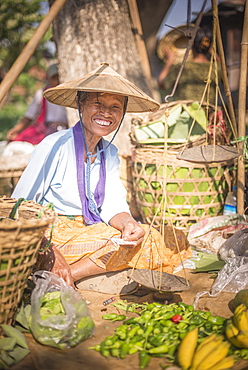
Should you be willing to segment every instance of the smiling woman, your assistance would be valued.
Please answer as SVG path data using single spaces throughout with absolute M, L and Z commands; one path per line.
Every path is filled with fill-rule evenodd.
M 155 111 L 160 105 L 130 82 L 117 73 L 104 63 L 94 71 L 83 77 L 57 86 L 44 92 L 44 97 L 55 104 L 77 108 L 79 116 L 79 120 L 74 127 L 48 136 L 38 145 L 33 153 L 29 164 L 23 174 L 12 196 L 18 198 L 31 199 L 42 204 L 53 203 L 58 216 L 54 225 L 50 249 L 42 256 L 45 263 L 39 268 L 48 269 L 61 276 L 71 285 L 86 277 L 112 271 L 119 271 L 131 267 L 153 269 L 163 268 L 165 272 L 172 272 L 173 266 L 172 257 L 174 252 L 166 247 L 161 234 L 148 225 L 140 225 L 131 215 L 126 200 L 126 191 L 119 176 L 119 162 L 117 148 L 112 144 L 126 112 L 136 112 Z M 114 131 L 115 135 L 109 143 L 102 137 Z M 182 260 L 191 255 L 190 251 L 182 251 Z M 50 228 L 45 235 L 48 239 L 50 235 Z M 115 239 L 122 238 L 117 244 Z

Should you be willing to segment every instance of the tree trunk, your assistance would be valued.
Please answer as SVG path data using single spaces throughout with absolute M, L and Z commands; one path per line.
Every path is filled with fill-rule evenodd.
M 91 71 L 99 66 L 101 62 L 105 62 L 109 63 L 111 67 L 137 85 L 143 90 L 150 95 L 151 94 L 144 78 L 131 26 L 129 11 L 126 0 L 68 0 L 53 23 L 54 38 L 57 48 L 57 55 L 59 62 L 61 80 L 64 81 L 79 77 Z

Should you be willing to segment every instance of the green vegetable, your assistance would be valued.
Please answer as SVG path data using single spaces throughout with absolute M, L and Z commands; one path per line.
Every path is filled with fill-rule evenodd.
M 208 321 L 212 323 L 212 324 L 219 325 L 223 326 L 226 320 L 225 318 L 217 316 L 209 316 L 208 319 Z
M 143 349 L 143 341 L 139 341 L 135 343 L 131 346 L 133 347 L 130 347 L 129 352 L 129 354 L 133 354 L 138 352 L 138 351 Z
M 141 369 L 145 369 L 146 366 L 150 363 L 151 357 L 146 351 L 143 350 L 139 352 L 139 368 Z
M 17 329 L 11 326 L 4 324 L 1 325 L 3 331 L 5 335 L 11 338 L 13 338 L 15 339 L 17 344 L 23 348 L 28 349 L 29 349 L 27 344 L 26 339 L 23 333 L 22 333 Z
M 9 351 L 13 350 L 16 344 L 16 340 L 15 338 L 11 338 L 7 337 L 9 338 L 0 338 L 0 349 L 2 350 Z
M 126 356 L 129 352 L 130 347 L 129 343 L 124 343 L 121 348 L 120 353 L 120 358 L 122 359 L 126 358 Z
M 126 319 L 126 316 L 124 315 L 118 315 L 114 313 L 110 313 L 112 314 L 106 314 L 101 317 L 106 320 L 117 321 L 122 321 Z
M 156 354 L 167 353 L 168 351 L 168 346 L 166 344 L 162 344 L 164 345 L 161 345 L 157 347 L 151 348 L 149 351 L 150 354 Z

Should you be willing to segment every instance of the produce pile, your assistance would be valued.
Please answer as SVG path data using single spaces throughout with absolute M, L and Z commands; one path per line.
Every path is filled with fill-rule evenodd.
M 140 304 L 132 303 L 128 304 L 125 300 L 111 304 L 119 309 L 138 314 L 135 316 L 127 319 L 126 315 L 111 313 L 102 316 L 103 320 L 118 321 L 122 321 L 122 324 L 115 329 L 113 334 L 107 337 L 100 343 L 95 346 L 89 348 L 100 352 L 103 357 L 115 357 L 123 359 L 127 356 L 138 352 L 139 360 L 139 368 L 143 369 L 149 364 L 153 357 L 158 357 L 179 366 L 185 370 L 209 370 L 228 369 L 239 359 L 248 359 L 248 345 L 239 347 L 232 343 L 226 335 L 226 328 L 230 320 L 219 316 L 213 315 L 208 311 L 206 312 L 194 309 L 193 305 L 187 305 L 181 302 L 164 305 L 156 302 Z M 208 365 L 206 360 L 200 367 L 200 364 L 205 359 L 212 355 L 215 359 Z M 216 366 L 219 361 L 222 361 L 221 367 Z M 216 349 L 216 345 L 218 349 L 217 353 L 211 352 Z M 224 367 L 223 363 L 228 364 L 228 367 Z M 246 320 L 248 320 L 248 315 L 246 310 Z M 233 314 L 236 318 L 237 313 Z
M 26 339 L 23 333 L 22 333 L 17 329 L 9 325 L 2 324 L 1 329 L 5 336 L 0 337 L 0 369 L 8 369 L 20 361 L 28 355 L 30 351 L 27 344 Z

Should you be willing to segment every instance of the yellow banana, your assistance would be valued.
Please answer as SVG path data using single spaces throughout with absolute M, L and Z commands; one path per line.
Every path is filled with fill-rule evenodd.
M 194 354 L 197 345 L 198 337 L 198 329 L 197 327 L 187 333 L 180 344 L 178 351 L 178 361 L 183 370 L 186 370 L 190 368 Z
M 231 344 L 223 340 L 223 342 L 216 346 L 209 354 L 209 355 L 204 358 L 203 359 L 200 363 L 197 368 L 197 370 L 208 370 L 210 369 L 220 361 L 227 356 L 229 349 L 230 345 Z
M 193 357 L 192 364 L 190 370 L 196 370 L 200 364 L 206 356 L 209 356 L 210 352 L 218 346 L 223 340 L 223 336 L 210 335 L 212 336 L 206 338 L 197 348 Z M 212 339 L 209 338 L 212 337 Z
M 208 370 L 227 370 L 232 368 L 235 362 L 234 358 L 233 356 L 229 356 L 227 357 L 226 357 L 220 361 L 215 365 Z
M 234 325 L 231 320 L 228 320 L 225 330 L 225 333 L 228 339 L 229 339 L 237 335 L 238 335 L 239 331 Z
M 238 335 L 235 336 L 235 340 L 237 344 L 238 345 L 235 345 L 234 343 L 232 343 L 239 348 L 247 348 L 248 350 L 248 335 L 247 335 L 241 331 L 240 331 Z
M 248 319 L 247 310 L 244 310 L 240 312 L 234 314 L 232 318 L 233 323 L 236 327 L 237 329 L 246 331 L 247 329 L 248 331 Z
M 234 311 L 234 315 L 244 311 L 246 311 L 247 308 L 245 304 L 242 303 L 236 307 Z
M 204 338 L 204 339 L 197 347 L 197 351 L 198 351 L 206 344 L 216 338 L 217 334 L 215 333 L 214 333 L 210 335 Z

